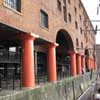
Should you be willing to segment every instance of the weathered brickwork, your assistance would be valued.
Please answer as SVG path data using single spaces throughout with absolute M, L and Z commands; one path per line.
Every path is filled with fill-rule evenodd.
M 78 38 L 79 42 L 79 49 L 81 46 L 81 41 L 83 44 L 83 48 L 89 47 L 87 48 L 93 48 L 93 47 L 95 43 L 95 33 L 94 31 L 90 31 L 88 30 L 93 30 L 93 28 L 92 24 L 91 24 L 88 16 L 83 6 L 83 5 L 80 0 L 70 0 L 70 4 L 69 5 L 68 0 L 66 0 L 67 18 L 67 22 L 64 21 L 63 7 L 64 5 L 63 0 L 62 0 L 61 5 L 62 3 L 62 12 L 58 11 L 57 6 L 57 0 L 21 0 L 21 12 L 14 11 L 14 10 L 8 7 L 4 4 L 4 0 L 0 0 L 0 22 L 15 27 L 28 33 L 32 32 L 39 35 L 40 37 L 41 38 L 46 40 L 50 42 L 54 42 L 56 41 L 56 37 L 57 33 L 60 29 L 64 29 L 65 30 L 69 33 L 71 37 L 75 48 L 76 48 L 76 38 Z M 49 18 L 49 28 L 47 28 L 41 27 L 40 22 L 40 11 L 41 9 L 45 11 L 48 14 Z M 77 21 L 78 25 L 78 29 L 75 28 L 75 21 Z M 70 23 L 68 13 L 70 13 L 71 17 L 71 21 Z M 78 52 L 83 52 L 85 51 L 81 51 L 75 50 Z M 76 14 L 75 11 L 75 7 L 76 9 Z M 93 52 L 93 50 L 90 51 Z M 81 30 L 82 28 L 82 32 Z

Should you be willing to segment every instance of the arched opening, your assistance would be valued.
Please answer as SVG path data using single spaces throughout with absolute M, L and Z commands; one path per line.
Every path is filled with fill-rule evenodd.
M 85 60 L 86 72 L 90 71 L 89 70 L 89 61 L 88 63 L 89 55 L 89 50 L 87 49 L 85 49 Z
M 70 76 L 70 58 L 69 51 L 74 51 L 74 48 L 72 40 L 69 34 L 67 34 L 69 33 L 64 30 L 60 30 L 59 32 L 58 30 L 56 41 L 59 45 L 56 50 L 56 58 L 57 68 L 57 72 L 58 80 L 62 78 Z

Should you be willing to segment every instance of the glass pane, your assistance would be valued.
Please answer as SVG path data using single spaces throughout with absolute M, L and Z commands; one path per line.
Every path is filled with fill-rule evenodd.
M 21 11 L 20 10 L 19 7 L 20 9 L 19 3 L 20 5 L 20 1 L 18 0 L 5 0 L 5 4 L 6 4 L 10 7 L 16 10 L 17 10 Z
M 48 27 L 48 16 L 45 12 L 41 11 L 41 25 L 45 27 Z

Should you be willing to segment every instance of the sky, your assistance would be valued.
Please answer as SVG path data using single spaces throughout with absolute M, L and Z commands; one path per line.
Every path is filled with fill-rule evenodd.
M 100 7 L 99 10 L 99 14 L 97 16 L 97 7 L 99 4 L 99 2 L 100 0 L 80 0 L 82 1 L 89 16 L 91 20 L 100 20 Z M 98 31 L 96 37 L 96 44 L 100 44 L 100 31 Z M 98 25 L 98 29 L 100 29 L 100 22 L 92 22 L 95 28 L 96 25 Z

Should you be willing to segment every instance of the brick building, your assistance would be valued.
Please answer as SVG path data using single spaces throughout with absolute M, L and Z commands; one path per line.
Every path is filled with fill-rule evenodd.
M 25 87 L 31 87 L 35 86 L 35 82 L 39 76 L 40 77 L 46 77 L 48 81 L 53 82 L 51 81 L 55 81 L 61 77 L 73 76 L 79 74 L 81 74 L 83 68 L 87 71 L 89 71 L 95 69 L 95 32 L 87 14 L 81 1 L 79 0 L 25 0 L 0 0 L 0 45 L 1 51 L 0 55 L 1 57 L 0 64 L 4 69 L 4 73 L 6 73 L 5 68 L 13 67 L 13 65 L 16 70 L 19 70 L 16 68 L 20 68 L 21 80 L 22 86 Z M 13 46 L 15 50 L 11 50 Z M 6 57 L 7 53 L 9 55 Z M 40 79 L 37 81 L 42 81 Z M 4 76 L 7 77 L 7 75 Z

